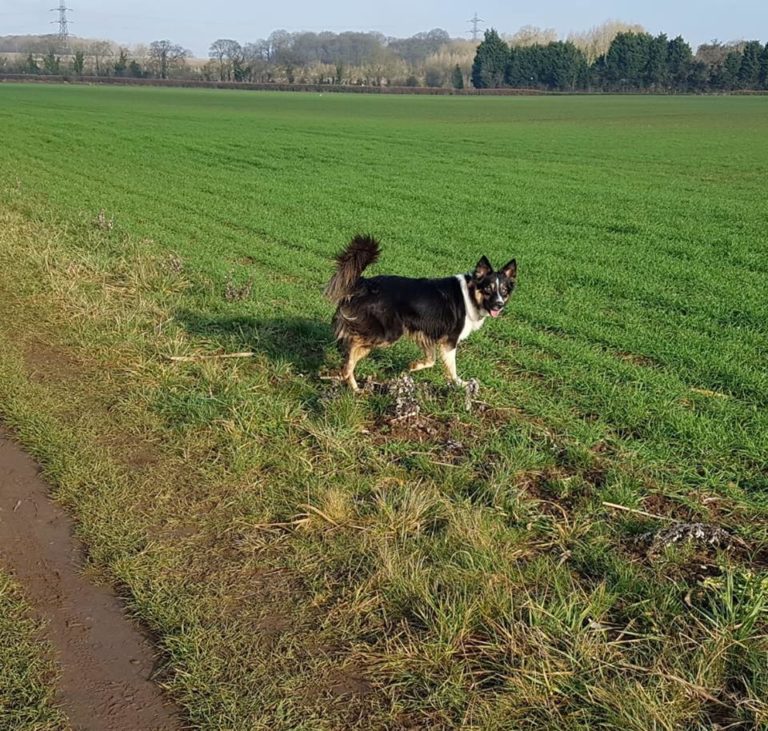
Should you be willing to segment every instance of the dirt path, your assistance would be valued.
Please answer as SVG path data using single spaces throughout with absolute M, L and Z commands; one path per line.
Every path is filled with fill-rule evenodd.
M 119 601 L 108 589 L 88 583 L 77 571 L 81 548 L 73 537 L 71 520 L 48 496 L 48 486 L 39 478 L 37 466 L 0 427 L 0 566 L 9 570 L 21 585 L 28 601 L 45 621 L 47 638 L 54 648 L 62 672 L 57 698 L 76 731 L 172 731 L 183 728 L 176 709 L 164 698 L 159 688 L 150 679 L 154 663 L 152 647 L 126 617 Z

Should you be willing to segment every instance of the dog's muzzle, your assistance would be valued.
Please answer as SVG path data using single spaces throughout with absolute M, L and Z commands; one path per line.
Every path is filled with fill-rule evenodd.
M 505 304 L 502 300 L 497 300 L 490 304 L 487 309 L 491 317 L 498 317 L 502 312 L 504 308 Z

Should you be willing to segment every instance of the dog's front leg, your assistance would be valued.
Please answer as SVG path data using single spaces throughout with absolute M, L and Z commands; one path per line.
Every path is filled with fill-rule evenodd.
M 453 347 L 447 344 L 442 344 L 440 348 L 441 358 L 451 380 L 451 381 L 457 385 L 464 385 L 464 381 L 458 377 L 456 370 L 456 346 Z

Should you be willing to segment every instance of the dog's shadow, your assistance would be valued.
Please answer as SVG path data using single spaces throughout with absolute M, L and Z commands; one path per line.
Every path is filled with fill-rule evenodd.
M 232 316 L 218 317 L 188 310 L 182 310 L 175 313 L 175 319 L 193 336 L 214 340 L 226 351 L 251 351 L 265 356 L 274 362 L 289 362 L 300 372 L 318 372 L 326 362 L 328 354 L 335 350 L 334 337 L 329 323 L 303 317 L 282 317 L 262 319 L 246 316 Z
M 341 356 L 338 351 L 330 322 L 295 316 L 260 319 L 249 316 L 229 316 L 219 317 L 189 310 L 180 310 L 175 313 L 175 319 L 191 335 L 215 341 L 219 347 L 228 352 L 251 351 L 265 356 L 274 363 L 291 363 L 296 370 L 302 373 L 318 375 L 325 371 L 336 372 L 341 364 Z M 375 350 L 369 357 L 384 374 L 392 376 L 404 371 L 417 354 L 415 346 L 406 345 L 398 348 Z

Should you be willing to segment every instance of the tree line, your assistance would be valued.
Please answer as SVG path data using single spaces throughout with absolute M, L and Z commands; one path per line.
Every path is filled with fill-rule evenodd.
M 682 92 L 728 91 L 740 89 L 768 89 L 768 42 L 750 41 L 724 44 L 716 41 L 701 45 L 694 54 L 689 44 L 681 37 L 670 39 L 663 33 L 656 36 L 643 32 L 629 31 L 616 33 L 605 52 L 589 60 L 585 51 L 570 40 L 523 45 L 506 42 L 494 29 L 485 32 L 484 40 L 479 44 L 472 64 L 471 79 L 474 88 L 532 88 L 563 91 L 586 90 L 619 91 Z
M 139 46 L 134 49 L 129 49 L 104 40 L 73 39 L 70 47 L 62 49 L 56 36 L 19 37 L 0 37 L 0 63 L 0 73 L 85 75 L 145 78 L 187 78 L 194 73 L 187 63 L 193 57 L 190 51 L 167 40 L 154 41 L 148 46 Z M 30 39 L 24 44 L 24 38 Z
M 526 26 L 505 37 L 490 29 L 481 43 L 451 37 L 444 29 L 434 29 L 406 38 L 389 38 L 374 32 L 289 32 L 278 29 L 264 39 L 246 42 L 221 37 L 211 43 L 206 59 L 194 58 L 192 52 L 167 39 L 129 48 L 106 41 L 71 38 L 67 49 L 60 48 L 57 36 L 0 36 L 0 73 L 61 74 L 237 82 L 353 85 L 499 88 L 506 87 L 554 90 L 655 91 L 722 91 L 768 87 L 768 48 L 757 41 L 703 44 L 695 53 L 682 37 L 651 36 L 640 26 L 611 21 L 560 40 L 554 30 Z
M 461 39 L 453 39 L 443 29 L 434 29 L 406 38 L 388 38 L 376 32 L 310 32 L 292 33 L 277 29 L 265 39 L 242 43 L 233 39 L 220 38 L 211 43 L 207 59 L 195 58 L 190 51 L 169 40 L 161 40 L 129 49 L 109 42 L 72 38 L 67 49 L 59 48 L 57 36 L 17 37 L 0 35 L 0 72 L 113 76 L 128 76 L 140 78 L 175 78 L 212 81 L 377 85 L 440 86 L 447 83 L 454 67 L 460 63 L 464 79 L 468 78 L 476 43 Z

